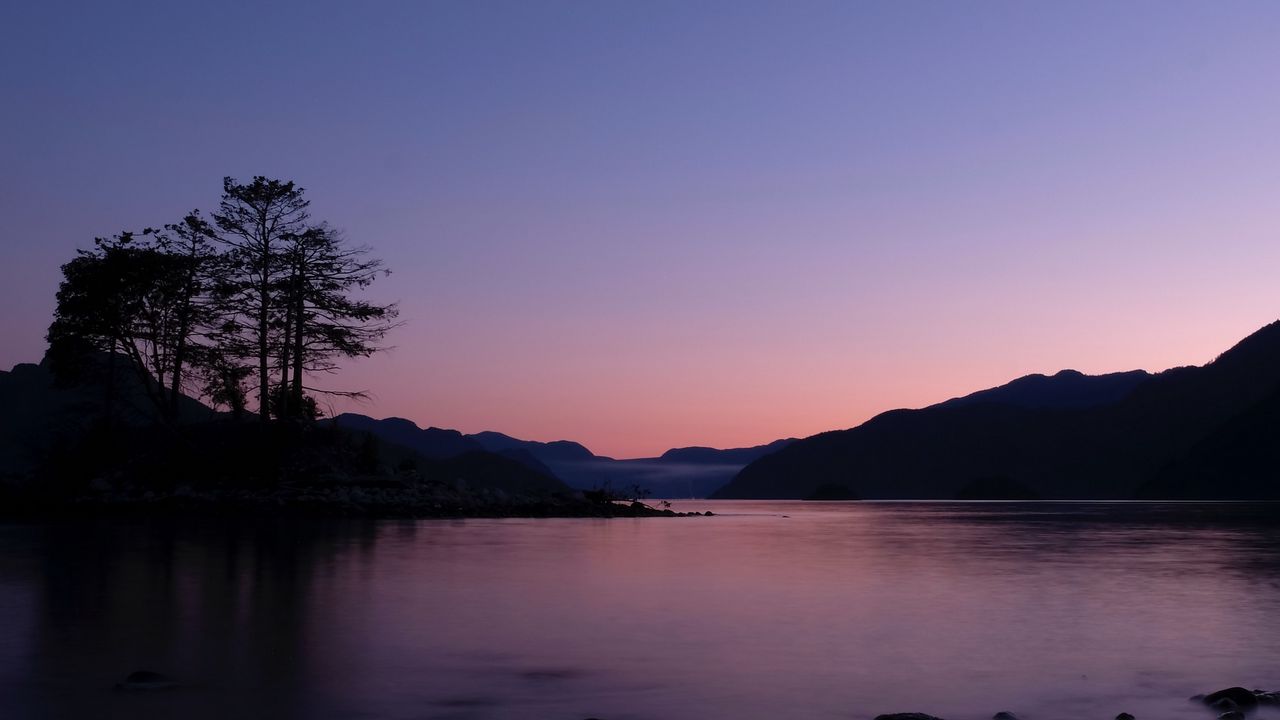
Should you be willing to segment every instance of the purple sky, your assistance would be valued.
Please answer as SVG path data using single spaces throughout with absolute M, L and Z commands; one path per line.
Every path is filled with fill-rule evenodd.
M 532 439 L 573 438 L 602 453 L 635 457 L 686 444 L 745 445 L 857 424 L 885 408 L 927 404 L 1026 374 L 1070 367 L 1093 372 L 1202 363 L 1280 313 L 1280 2 L 947 3 L 522 2 L 9 3 L 0 15 L 0 367 L 40 358 L 61 264 L 98 235 L 175 220 L 190 208 L 215 205 L 222 175 L 292 178 L 308 189 L 316 214 L 373 247 L 395 272 L 370 295 L 400 302 L 406 326 L 392 338 L 396 351 L 354 365 L 334 383 L 373 391 L 366 413 L 470 431 L 493 429 Z

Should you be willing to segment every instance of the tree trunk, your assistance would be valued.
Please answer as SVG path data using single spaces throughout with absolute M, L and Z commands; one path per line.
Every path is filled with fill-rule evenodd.
M 181 390 L 182 372 L 186 357 L 188 338 L 191 332 L 193 309 L 193 297 L 195 293 L 195 251 L 188 254 L 192 264 L 188 267 L 188 272 L 184 286 L 184 299 L 181 311 L 172 371 L 168 413 L 171 422 L 177 422 L 179 410 L 179 394 Z
M 114 419 L 116 387 L 116 340 L 113 338 L 109 347 L 107 362 L 107 375 L 105 387 L 104 408 L 104 428 L 110 432 L 114 423 Z
M 286 312 L 281 334 L 283 338 L 280 362 L 280 380 L 277 390 L 280 406 L 277 410 L 277 414 L 282 417 L 291 417 L 295 409 L 289 401 L 290 384 L 289 377 L 289 372 L 291 365 L 291 348 L 292 328 L 295 321 L 292 301 L 286 306 Z
M 295 412 L 300 412 L 303 407 L 303 386 L 302 379 L 304 364 L 304 350 L 305 304 L 300 287 L 296 294 L 295 306 L 294 310 L 295 318 L 294 322 L 293 383 L 290 402 Z
M 174 365 L 170 383 L 168 415 L 171 422 L 177 422 L 178 418 L 180 385 L 181 383 L 182 365 L 184 361 L 185 347 L 185 341 L 179 340 L 178 346 L 175 352 Z
M 263 255 L 261 259 L 260 280 L 258 343 L 260 385 L 259 390 L 259 413 L 261 421 L 265 424 L 270 420 L 269 407 L 269 397 L 270 393 L 268 359 L 269 345 L 268 341 L 269 319 L 269 282 L 268 253 L 264 237 Z

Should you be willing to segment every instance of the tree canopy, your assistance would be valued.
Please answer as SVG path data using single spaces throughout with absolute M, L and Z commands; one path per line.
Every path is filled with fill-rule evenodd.
M 256 410 L 260 420 L 315 418 L 315 394 L 361 395 L 359 391 L 323 388 L 309 379 L 338 371 L 341 359 L 368 356 L 381 349 L 382 338 L 396 325 L 397 305 L 373 303 L 356 295 L 388 272 L 366 246 L 349 244 L 331 225 L 312 222 L 304 190 L 293 183 L 258 176 L 246 184 L 225 177 L 222 198 L 210 221 L 194 210 L 175 223 L 100 239 L 63 266 L 54 319 L 48 333 L 51 364 L 61 380 L 75 382 L 104 354 L 110 363 L 123 356 L 142 377 L 148 396 L 164 419 L 176 422 L 179 396 L 187 393 L 242 415 L 249 403 L 248 380 L 256 375 Z

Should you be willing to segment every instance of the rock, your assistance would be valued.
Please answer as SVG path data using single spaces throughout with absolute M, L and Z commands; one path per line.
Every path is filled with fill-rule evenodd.
M 1242 687 L 1231 687 L 1206 695 L 1203 702 L 1218 709 L 1221 700 L 1230 700 L 1237 707 L 1222 707 L 1224 711 L 1235 709 L 1249 709 L 1255 707 L 1258 703 L 1258 699 L 1253 692 Z
M 118 683 L 115 687 L 120 690 L 139 691 L 171 689 L 177 687 L 178 683 L 175 679 L 160 673 L 148 671 L 136 671 L 128 675 L 122 683 Z
M 1260 704 L 1275 705 L 1280 704 L 1280 691 L 1270 691 L 1254 690 L 1254 695 Z
M 1020 720 L 1015 714 L 1005 711 L 1000 711 L 993 716 L 992 720 Z
M 1115 720 L 1135 720 L 1134 715 L 1124 712 L 1122 712 L 1116 716 Z
M 1219 715 L 1217 720 L 1244 720 L 1245 714 L 1238 710 L 1230 710 Z
M 1234 701 L 1229 698 L 1222 698 L 1213 702 L 1203 701 L 1213 709 L 1223 712 L 1228 712 L 1239 709 L 1239 707 Z
M 874 720 L 940 720 L 940 719 L 930 715 L 922 713 L 916 713 L 901 713 L 885 714 L 877 716 Z
M 713 516 L 714 514 L 712 511 L 708 510 L 703 513 L 704 516 Z

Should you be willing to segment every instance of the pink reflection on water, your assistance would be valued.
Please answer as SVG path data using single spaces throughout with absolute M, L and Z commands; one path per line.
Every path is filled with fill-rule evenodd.
M 712 518 L 625 520 L 479 520 L 169 528 L 110 525 L 63 531 L 10 528 L 32 563 L 4 567 L 3 585 L 37 597 L 29 647 L 0 655 L 0 680 L 14 691 L 16 717 L 36 717 L 35 708 L 118 717 L 215 717 L 230 712 L 292 717 L 574 718 L 871 717 L 882 712 L 922 711 L 964 720 L 1008 709 L 1033 718 L 1110 717 L 1123 710 L 1141 717 L 1208 718 L 1185 697 L 1232 684 L 1267 687 L 1280 657 L 1280 566 L 1269 508 L 1226 505 L 927 503 L 701 503 L 722 514 Z M 104 689 L 139 667 L 171 672 L 191 686 L 162 697 L 127 696 Z

